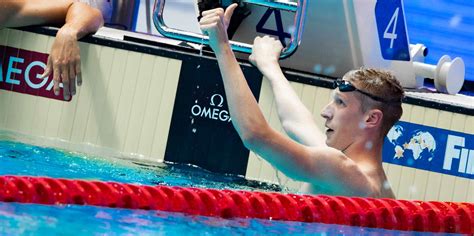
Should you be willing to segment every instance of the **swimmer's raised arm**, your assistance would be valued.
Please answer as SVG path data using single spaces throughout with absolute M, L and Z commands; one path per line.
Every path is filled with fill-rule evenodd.
M 279 118 L 283 128 L 288 135 L 297 142 L 310 146 L 326 146 L 325 141 L 325 136 L 317 126 L 315 122 L 312 114 L 304 105 L 284 75 L 278 63 L 280 54 L 283 48 L 280 41 L 267 36 L 263 37 L 256 37 L 254 41 L 252 53 L 249 58 L 250 62 L 256 66 L 261 71 L 265 78 L 269 81 L 272 88 Z
M 327 188 L 338 188 L 338 193 L 346 195 L 374 196 L 374 187 L 356 164 L 339 150 L 327 147 L 309 147 L 296 142 L 272 128 L 265 119 L 246 81 L 243 73 L 231 49 L 225 29 L 226 22 L 230 19 L 232 12 L 237 5 L 233 4 L 225 11 L 221 9 L 216 9 L 203 12 L 203 17 L 200 22 L 202 31 L 209 36 L 210 44 L 216 55 L 224 84 L 229 110 L 232 117 L 232 122 L 245 146 L 269 162 L 288 176 L 297 180 L 304 181 Z

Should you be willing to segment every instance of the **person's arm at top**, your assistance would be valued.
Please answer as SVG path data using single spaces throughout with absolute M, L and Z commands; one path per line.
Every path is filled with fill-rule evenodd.
M 0 26 L 5 27 L 17 27 L 31 25 L 56 24 L 63 25 L 58 32 L 52 47 L 50 55 L 48 59 L 47 68 L 43 76 L 45 77 L 54 72 L 54 91 L 57 96 L 59 93 L 59 83 L 62 82 L 64 87 L 64 95 L 65 99 L 69 99 L 70 94 L 74 95 L 76 91 L 75 82 L 77 74 L 77 84 L 81 85 L 82 81 L 80 57 L 80 53 L 77 40 L 89 34 L 97 31 L 103 24 L 103 18 L 100 11 L 85 4 L 69 0 L 0 0 Z
M 312 146 L 326 146 L 325 141 L 325 137 L 321 130 L 317 127 L 312 114 L 301 101 L 288 81 L 285 77 L 278 63 L 280 54 L 283 48 L 279 40 L 266 36 L 264 38 L 256 37 L 254 41 L 252 53 L 249 58 L 250 62 L 256 66 L 270 83 L 273 93 L 279 118 L 286 133 L 294 140 L 305 145 Z
M 91 7 L 86 4 L 77 2 L 73 0 L 0 0 L 0 25 L 3 27 L 18 27 L 32 25 L 55 24 L 62 25 L 67 24 L 76 29 L 79 38 L 94 32 L 103 24 L 103 20 L 100 11 Z
M 49 57 L 48 60 L 47 68 L 42 76 L 48 76 L 53 72 L 54 88 L 55 95 L 59 95 L 59 83 L 63 82 L 64 97 L 67 101 L 71 95 L 76 95 L 76 75 L 77 77 L 77 84 L 79 87 L 82 83 L 82 73 L 79 46 L 77 40 L 89 34 L 96 32 L 103 24 L 103 17 L 100 11 L 86 4 L 78 2 L 74 2 L 69 8 L 65 19 L 65 23 L 58 32 Z
M 225 12 L 221 9 L 216 9 L 203 12 L 203 17 L 200 22 L 202 31 L 209 36 L 209 43 L 216 55 L 224 84 L 228 104 L 233 124 L 246 147 L 262 157 L 288 176 L 297 180 L 305 181 L 325 187 L 336 187 L 347 195 L 354 195 L 365 196 L 373 194 L 374 189 L 368 180 L 353 161 L 349 159 L 341 152 L 335 149 L 327 147 L 310 147 L 302 145 L 281 134 L 269 126 L 262 113 L 246 81 L 242 71 L 230 47 L 225 29 L 225 25 L 231 15 L 235 5 L 231 5 Z

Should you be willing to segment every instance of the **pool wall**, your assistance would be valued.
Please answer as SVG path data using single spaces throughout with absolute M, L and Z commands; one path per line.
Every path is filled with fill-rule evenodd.
M 166 45 L 159 42 L 147 42 L 143 44 L 118 39 L 113 35 L 98 35 L 88 38 L 80 44 L 83 69 L 83 84 L 74 98 L 69 102 L 49 98 L 53 92 L 47 88 L 49 81 L 35 90 L 24 89 L 26 76 L 34 82 L 31 62 L 37 61 L 36 56 L 47 54 L 53 42 L 54 29 L 30 29 L 24 30 L 5 29 L 0 31 L 0 47 L 26 50 L 15 55 L 3 53 L 1 57 L 2 71 L 0 97 L 0 128 L 29 135 L 61 139 L 73 143 L 87 143 L 116 150 L 121 152 L 138 154 L 151 160 L 192 163 L 214 171 L 244 175 L 246 178 L 281 183 L 293 189 L 300 189 L 301 183 L 289 179 L 254 154 L 244 148 L 230 122 L 217 64 L 212 55 L 206 53 L 202 56 L 195 50 Z M 464 174 L 459 176 L 385 162 L 384 167 L 397 198 L 406 199 L 474 202 L 474 183 L 472 174 Z M 404 111 L 403 122 L 442 129 L 465 137 L 467 153 L 474 153 L 472 143 L 474 132 L 474 109 L 460 105 L 429 101 L 409 95 L 403 105 Z M 288 70 L 286 74 L 303 102 L 313 113 L 318 125 L 322 128 L 324 123 L 319 113 L 330 98 L 329 79 Z M 258 71 L 243 61 L 242 67 L 265 115 L 272 127 L 282 132 L 269 83 L 262 79 Z M 466 154 L 466 164 L 468 169 L 474 165 L 474 158 Z

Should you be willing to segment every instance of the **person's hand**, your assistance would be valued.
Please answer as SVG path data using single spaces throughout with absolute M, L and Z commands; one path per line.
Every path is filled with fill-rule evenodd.
M 228 7 L 225 11 L 221 8 L 218 8 L 202 12 L 202 17 L 200 21 L 200 27 L 204 34 L 209 36 L 209 44 L 216 54 L 220 52 L 220 46 L 228 44 L 227 27 L 228 28 L 232 15 L 234 11 L 238 5 L 235 3 Z
M 257 36 L 254 41 L 253 47 L 252 49 L 252 53 L 249 57 L 249 61 L 261 71 L 262 73 L 273 70 L 275 66 L 279 67 L 278 61 L 283 48 L 283 47 L 280 41 L 274 38 L 268 36 L 260 37 Z
M 76 94 L 76 75 L 77 77 L 77 85 L 80 86 L 82 82 L 80 55 L 80 51 L 77 40 L 76 32 L 65 25 L 58 31 L 49 56 L 46 69 L 42 76 L 43 79 L 53 73 L 54 89 L 54 93 L 57 97 L 60 93 L 60 84 L 62 81 L 63 87 L 63 95 L 65 100 L 69 100 L 71 96 Z

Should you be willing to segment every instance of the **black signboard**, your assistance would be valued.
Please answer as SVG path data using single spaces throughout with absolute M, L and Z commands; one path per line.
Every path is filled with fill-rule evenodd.
M 227 104 L 221 75 L 216 60 L 199 58 L 195 60 L 184 60 L 182 65 L 167 144 L 165 155 L 165 161 L 193 164 L 214 172 L 245 175 L 248 161 L 249 151 L 243 144 L 232 124 Z M 244 74 L 254 95 L 258 101 L 262 80 L 262 76 L 258 70 L 248 65 L 241 65 Z

